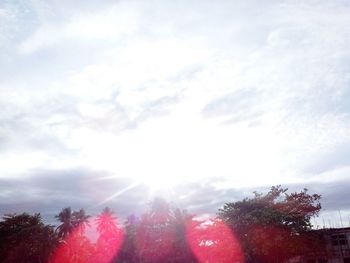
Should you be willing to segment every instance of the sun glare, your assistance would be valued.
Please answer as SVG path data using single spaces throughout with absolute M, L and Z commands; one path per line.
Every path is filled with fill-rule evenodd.
M 132 130 L 127 133 L 122 132 L 117 135 L 107 131 L 101 136 L 101 132 L 97 133 L 86 130 L 81 130 L 75 134 L 74 142 L 83 152 L 81 161 L 94 169 L 107 171 L 117 178 L 129 178 L 134 182 L 147 185 L 153 191 L 165 191 L 184 182 L 203 181 L 219 175 L 228 182 L 227 187 L 240 187 L 265 184 L 274 181 L 278 175 L 280 166 L 278 140 L 269 127 L 263 126 L 253 131 L 243 125 L 234 127 L 221 127 L 208 122 L 192 121 L 181 114 L 181 116 L 169 116 L 156 122 L 147 122 L 137 130 Z M 179 125 L 187 128 L 179 129 Z

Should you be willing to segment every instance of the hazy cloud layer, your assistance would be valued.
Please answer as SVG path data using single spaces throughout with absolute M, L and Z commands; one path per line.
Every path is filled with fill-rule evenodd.
M 266 193 L 270 187 L 225 188 L 226 179 L 218 177 L 207 180 L 192 182 L 185 182 L 167 189 L 154 192 L 148 185 L 139 183 L 126 178 L 119 178 L 102 171 L 91 171 L 81 168 L 77 168 L 73 170 L 51 170 L 33 171 L 26 178 L 4 178 L 0 180 L 0 191 L 1 195 L 0 210 L 4 213 L 41 212 L 46 220 L 52 224 L 56 224 L 54 216 L 63 208 L 69 206 L 74 209 L 85 208 L 89 214 L 96 215 L 106 206 L 112 207 L 119 217 L 124 218 L 131 214 L 141 215 L 148 207 L 149 201 L 156 197 L 161 197 L 169 200 L 174 207 L 186 208 L 191 213 L 197 215 L 215 215 L 224 203 L 240 200 L 246 197 L 253 197 L 253 191 Z M 324 211 L 314 225 L 322 226 L 324 220 L 328 226 L 330 221 L 335 225 L 341 224 L 337 215 L 341 210 L 344 214 L 344 220 L 345 224 L 350 201 L 346 198 L 350 184 L 348 180 L 327 183 L 320 183 L 284 185 L 290 191 L 300 191 L 304 188 L 308 188 L 310 193 L 318 193 L 322 195 L 322 206 Z
M 17 1 L 0 2 L 0 169 L 1 207 L 3 212 L 25 209 L 52 211 L 70 201 L 73 206 L 87 206 L 101 202 L 121 190 L 120 198 L 111 198 L 107 203 L 120 209 L 123 214 L 139 208 L 160 189 L 174 188 L 172 199 L 197 211 L 213 211 L 226 200 L 240 198 L 251 190 L 276 184 L 304 186 L 323 194 L 326 211 L 349 210 L 345 187 L 349 180 L 350 164 L 348 160 L 350 137 L 350 89 L 350 5 L 345 1 L 288 1 L 195 1 L 77 1 Z M 112 183 L 104 178 L 113 176 Z

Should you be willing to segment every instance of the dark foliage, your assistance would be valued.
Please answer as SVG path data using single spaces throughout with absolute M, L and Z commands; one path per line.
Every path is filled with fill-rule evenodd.
M 312 242 L 308 242 L 309 246 L 304 245 L 313 235 L 311 231 L 312 226 L 310 220 L 312 217 L 317 215 L 321 208 L 319 201 L 322 196 L 315 194 L 308 194 L 307 189 L 302 191 L 289 194 L 287 190 L 278 186 L 272 188 L 266 195 L 254 192 L 254 197 L 250 198 L 246 198 L 241 201 L 226 203 L 223 208 L 219 210 L 219 217 L 229 226 L 234 230 L 242 245 L 245 253 L 246 262 L 282 262 L 295 256 L 309 254 L 316 250 L 320 250 L 321 243 L 317 242 L 319 239 L 312 238 Z
M 57 246 L 58 240 L 53 227 L 43 223 L 40 214 L 30 215 L 26 213 L 15 215 L 17 214 L 5 215 L 0 223 L 0 261 L 4 263 L 35 263 L 48 262 L 52 251 Z
M 93 219 L 82 209 L 73 212 L 70 207 L 62 209 L 56 217 L 60 223 L 56 229 L 52 226 L 43 223 L 40 214 L 30 215 L 26 213 L 20 214 L 5 215 L 0 222 L 0 262 L 7 263 L 141 263 L 188 263 L 203 262 L 228 263 L 235 262 L 239 263 L 248 262 L 281 262 L 298 255 L 312 255 L 315 251 L 319 251 L 323 244 L 318 232 L 311 231 L 310 219 L 318 214 L 321 208 L 319 194 L 309 194 L 305 188 L 302 192 L 288 193 L 286 189 L 277 186 L 272 188 L 267 194 L 254 193 L 253 197 L 234 202 L 227 203 L 219 210 L 218 217 L 208 220 L 200 220 L 183 210 L 174 207 L 162 199 L 156 198 L 150 203 L 148 212 L 140 216 L 130 215 L 125 222 L 124 226 L 120 226 L 116 214 L 107 207 L 97 216 Z

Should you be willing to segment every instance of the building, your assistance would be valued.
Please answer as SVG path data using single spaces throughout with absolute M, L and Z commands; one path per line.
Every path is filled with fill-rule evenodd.
M 337 228 L 314 230 L 321 234 L 322 239 L 324 246 L 324 250 L 316 252 L 314 255 L 310 256 L 300 257 L 297 261 L 301 263 L 350 263 L 350 227 L 346 228 Z

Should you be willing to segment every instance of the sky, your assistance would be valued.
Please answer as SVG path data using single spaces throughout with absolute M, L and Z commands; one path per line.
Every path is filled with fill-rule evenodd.
M 350 49 L 350 2 L 345 0 L 310 0 L 306 1 L 286 0 L 220 0 L 216 1 L 200 0 L 108 0 L 104 1 L 34 0 L 0 0 L 0 214 L 25 211 L 38 212 L 51 219 L 62 207 L 84 208 L 93 213 L 108 205 L 122 216 L 140 212 L 154 196 L 161 196 L 194 213 L 215 213 L 224 203 L 239 200 L 257 190 L 266 192 L 272 185 L 281 185 L 297 191 L 307 187 L 311 193 L 322 194 L 323 211 L 315 225 L 340 226 L 340 210 L 344 226 L 350 224 Z

